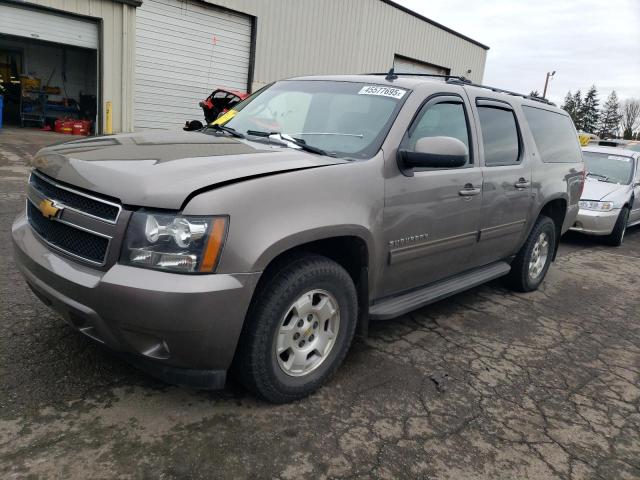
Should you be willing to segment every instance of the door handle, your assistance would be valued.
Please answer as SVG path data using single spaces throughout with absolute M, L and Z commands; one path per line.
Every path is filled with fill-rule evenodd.
M 465 197 L 469 197 L 477 195 L 481 193 L 481 189 L 480 188 L 476 188 L 471 184 L 466 184 L 463 189 L 459 191 L 459 195 Z
M 517 189 L 525 189 L 529 187 L 531 183 L 524 178 L 520 178 L 516 183 L 515 181 L 514 187 Z

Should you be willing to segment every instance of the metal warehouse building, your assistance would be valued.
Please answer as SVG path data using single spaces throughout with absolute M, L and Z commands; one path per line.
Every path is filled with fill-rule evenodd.
M 390 1 L 378 0 L 0 0 L 0 76 L 5 87 L 5 122 L 20 119 L 31 102 L 46 101 L 46 117 L 61 117 L 75 110 L 96 123 L 98 133 L 105 132 L 108 101 L 112 107 L 113 132 L 155 128 L 179 128 L 188 120 L 203 117 L 197 103 L 218 86 L 250 92 L 277 79 L 306 74 L 355 73 L 388 70 L 393 64 L 397 71 L 464 75 L 478 83 L 482 80 L 488 47 Z

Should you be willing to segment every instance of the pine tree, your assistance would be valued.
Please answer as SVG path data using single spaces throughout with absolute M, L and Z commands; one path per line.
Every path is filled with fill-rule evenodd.
M 582 125 L 581 116 L 582 100 L 580 90 L 579 90 L 574 94 L 572 95 L 570 90 L 565 97 L 564 103 L 562 107 L 569 114 L 573 121 L 577 130 L 582 130 Z
M 582 103 L 580 115 L 581 118 L 582 128 L 585 132 L 594 133 L 598 126 L 599 114 L 598 107 L 599 103 L 597 91 L 595 85 L 593 85 L 586 94 Z
M 577 90 L 573 97 L 574 113 L 572 116 L 575 126 L 577 130 L 584 130 L 582 118 L 583 101 L 580 90 Z
M 566 95 L 564 100 L 564 104 L 560 107 L 563 109 L 570 115 L 573 120 L 575 113 L 575 106 L 573 98 L 573 96 L 570 90 Z
M 600 116 L 598 136 L 599 135 L 601 139 L 615 137 L 618 131 L 619 124 L 622 118 L 620 111 L 618 98 L 614 89 L 605 102 L 602 109 Z

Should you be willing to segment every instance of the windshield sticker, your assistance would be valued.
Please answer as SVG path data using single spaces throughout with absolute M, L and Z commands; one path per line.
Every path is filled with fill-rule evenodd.
M 379 86 L 364 86 L 357 94 L 364 95 L 375 95 L 388 97 L 397 99 L 401 99 L 405 95 L 406 91 L 401 89 Z
M 628 163 L 632 160 L 628 157 L 625 157 L 613 155 L 609 155 L 608 158 L 610 160 L 614 160 Z

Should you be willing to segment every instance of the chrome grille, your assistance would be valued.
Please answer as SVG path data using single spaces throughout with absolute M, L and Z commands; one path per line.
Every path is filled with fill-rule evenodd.
M 104 264 L 109 244 L 109 239 L 77 228 L 61 222 L 49 220 L 43 216 L 35 205 L 29 201 L 27 204 L 27 213 L 30 224 L 39 236 L 52 246 L 57 248 L 68 254 L 99 264 Z
M 34 170 L 28 182 L 45 197 L 63 204 L 67 208 L 72 209 L 102 220 L 112 223 L 116 222 L 121 209 L 120 205 L 105 199 L 100 198 L 62 185 L 49 179 Z
M 122 211 L 120 204 L 62 185 L 33 170 L 29 182 L 26 213 L 30 225 L 39 238 L 52 248 L 62 252 L 78 260 L 95 265 L 102 266 L 106 265 L 110 246 L 117 230 L 117 221 Z

